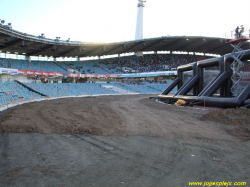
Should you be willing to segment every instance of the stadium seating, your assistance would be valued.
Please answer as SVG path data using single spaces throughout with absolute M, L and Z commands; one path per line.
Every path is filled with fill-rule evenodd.
M 28 87 L 28 89 L 20 84 L 16 82 L 11 82 L 7 81 L 0 84 L 1 91 L 0 94 L 0 106 L 5 105 L 8 103 L 15 103 L 23 101 L 27 101 L 37 99 L 45 98 L 46 97 L 41 95 L 37 93 L 45 94 L 47 97 L 53 97 L 76 96 L 92 95 L 115 94 L 134 93 L 145 94 L 158 94 L 164 91 L 168 84 L 163 84 L 155 83 L 157 84 L 147 83 L 138 84 L 124 83 L 99 83 L 95 84 L 91 83 L 59 83 L 61 84 L 53 83 L 23 83 Z M 124 92 L 115 91 L 117 87 L 121 90 L 124 90 Z M 29 87 L 38 93 L 28 90 Z
M 16 102 L 32 100 L 42 98 L 42 96 L 36 93 L 29 90 L 16 82 L 11 82 L 7 81 L 7 82 L 0 83 L 0 89 L 1 87 L 0 96 L 0 105 L 4 105 L 8 103 L 16 103 Z
M 62 83 L 58 84 L 48 83 L 25 83 L 27 86 L 39 92 L 48 96 L 49 97 L 54 97 L 69 96 L 88 95 L 107 94 L 113 94 L 118 93 L 112 90 L 108 89 L 107 89 L 101 86 L 101 84 L 83 83 Z
M 100 60 L 65 62 L 32 61 L 30 62 L 26 60 L 4 59 L 0 59 L 0 67 L 9 68 L 13 68 L 22 70 L 39 71 L 66 73 L 68 72 L 90 74 L 119 74 L 141 72 L 153 72 L 170 70 L 184 64 L 204 59 L 202 56 L 186 55 L 173 55 L 168 54 L 166 55 L 145 55 L 142 57 L 133 56 L 127 57 L 123 57 Z M 137 82 L 115 82 L 107 84 L 105 83 L 98 83 L 96 84 L 90 83 L 25 83 L 27 88 L 16 82 L 12 82 L 8 81 L 0 84 L 0 106 L 6 105 L 8 103 L 14 103 L 48 97 L 56 97 L 89 95 L 110 94 L 139 93 L 137 94 L 159 94 L 163 92 L 171 82 L 163 82 L 160 84 L 153 81 Z M 176 88 L 174 88 L 172 92 L 176 93 Z M 46 95 L 42 97 L 39 93 Z M 32 91 L 28 88 L 34 89 L 34 91 Z
M 46 61 L 32 61 L 30 62 L 26 60 L 2 59 L 0 59 L 0 67 L 11 68 L 23 70 L 37 71 L 54 72 L 64 73 L 67 72 L 71 72 L 87 74 L 112 74 L 135 73 L 150 72 L 165 71 L 177 68 L 180 64 L 181 65 L 205 59 L 203 56 L 187 55 L 169 55 L 145 55 L 142 57 L 133 56 L 127 57 L 112 58 L 103 60 L 79 61 L 52 62 Z

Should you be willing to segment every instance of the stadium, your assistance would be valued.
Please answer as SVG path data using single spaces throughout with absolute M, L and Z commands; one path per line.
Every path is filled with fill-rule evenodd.
M 137 14 L 135 39 L 116 42 L 101 42 L 73 41 L 69 38 L 64 40 L 60 37 L 50 38 L 39 30 L 37 34 L 15 29 L 15 24 L 8 23 L 4 20 L 0 20 L 0 167 L 0 186 L 33 186 L 103 186 L 112 187 L 125 186 L 129 187 L 194 186 L 249 186 L 250 161 L 249 157 L 250 127 L 249 119 L 250 111 L 250 30 L 242 26 L 226 31 L 226 37 L 182 35 L 167 35 L 149 38 L 144 37 L 143 23 L 143 12 L 148 2 L 140 0 L 135 2 Z M 73 36 L 76 29 L 69 29 Z

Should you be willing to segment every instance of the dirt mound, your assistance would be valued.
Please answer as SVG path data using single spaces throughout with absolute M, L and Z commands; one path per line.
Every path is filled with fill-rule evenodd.
M 212 111 L 204 115 L 203 115 L 202 119 L 204 120 L 208 120 L 218 122 L 227 124 L 232 125 L 236 125 L 240 124 L 245 125 L 249 125 L 250 123 L 249 118 L 250 114 L 250 110 L 246 108 L 231 109 L 230 107 L 230 109 L 226 109 L 219 111 Z
M 149 95 L 127 95 L 125 96 L 106 96 L 91 98 L 72 98 L 51 100 L 31 103 L 21 105 L 4 114 L 0 112 L 0 132 L 13 133 L 17 133 L 36 132 L 46 134 L 54 133 L 65 134 L 89 134 L 105 136 L 146 136 L 163 137 L 168 139 L 173 138 L 185 138 L 190 139 L 195 138 L 233 140 L 244 140 L 249 139 L 249 124 L 248 122 L 250 114 L 249 110 L 245 109 L 230 109 L 219 111 L 212 111 L 196 109 L 188 107 L 177 107 L 173 105 L 168 105 L 157 102 L 153 99 L 149 99 Z
M 228 133 L 238 137 L 239 138 L 243 140 L 249 140 L 250 138 L 250 109 L 245 108 L 241 108 L 233 109 L 229 108 L 231 109 L 226 109 L 219 111 L 212 111 L 202 116 L 201 120 L 207 121 L 211 121 L 223 124 L 225 126 L 223 126 Z M 228 126 L 227 127 L 227 128 L 224 127 Z

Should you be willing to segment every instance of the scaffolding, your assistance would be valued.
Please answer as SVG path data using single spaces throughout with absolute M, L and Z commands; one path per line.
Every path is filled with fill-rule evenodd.
M 250 31 L 248 28 L 245 32 L 243 27 L 243 30 L 242 28 L 237 31 L 239 32 L 233 31 L 231 31 L 230 34 L 226 34 L 226 39 L 229 41 L 225 43 L 227 43 L 231 45 L 234 48 L 232 52 L 231 51 L 231 55 L 234 60 L 230 66 L 232 70 L 232 77 L 231 75 L 232 85 L 231 90 L 232 94 L 236 97 L 242 92 L 244 88 L 241 83 L 242 83 L 243 79 L 243 75 L 240 71 L 240 70 L 244 65 L 244 64 L 241 60 L 241 59 L 244 55 L 244 50 L 241 49 L 241 45 L 245 42 L 250 39 Z M 236 30 L 238 28 L 237 26 Z

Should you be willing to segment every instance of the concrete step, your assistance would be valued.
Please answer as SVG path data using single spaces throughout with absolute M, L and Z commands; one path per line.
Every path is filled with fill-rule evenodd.
M 102 87 L 109 89 L 110 89 L 117 92 L 121 94 L 140 94 L 135 92 L 131 92 L 129 91 L 121 88 L 115 87 L 117 86 L 107 85 L 102 85 Z

